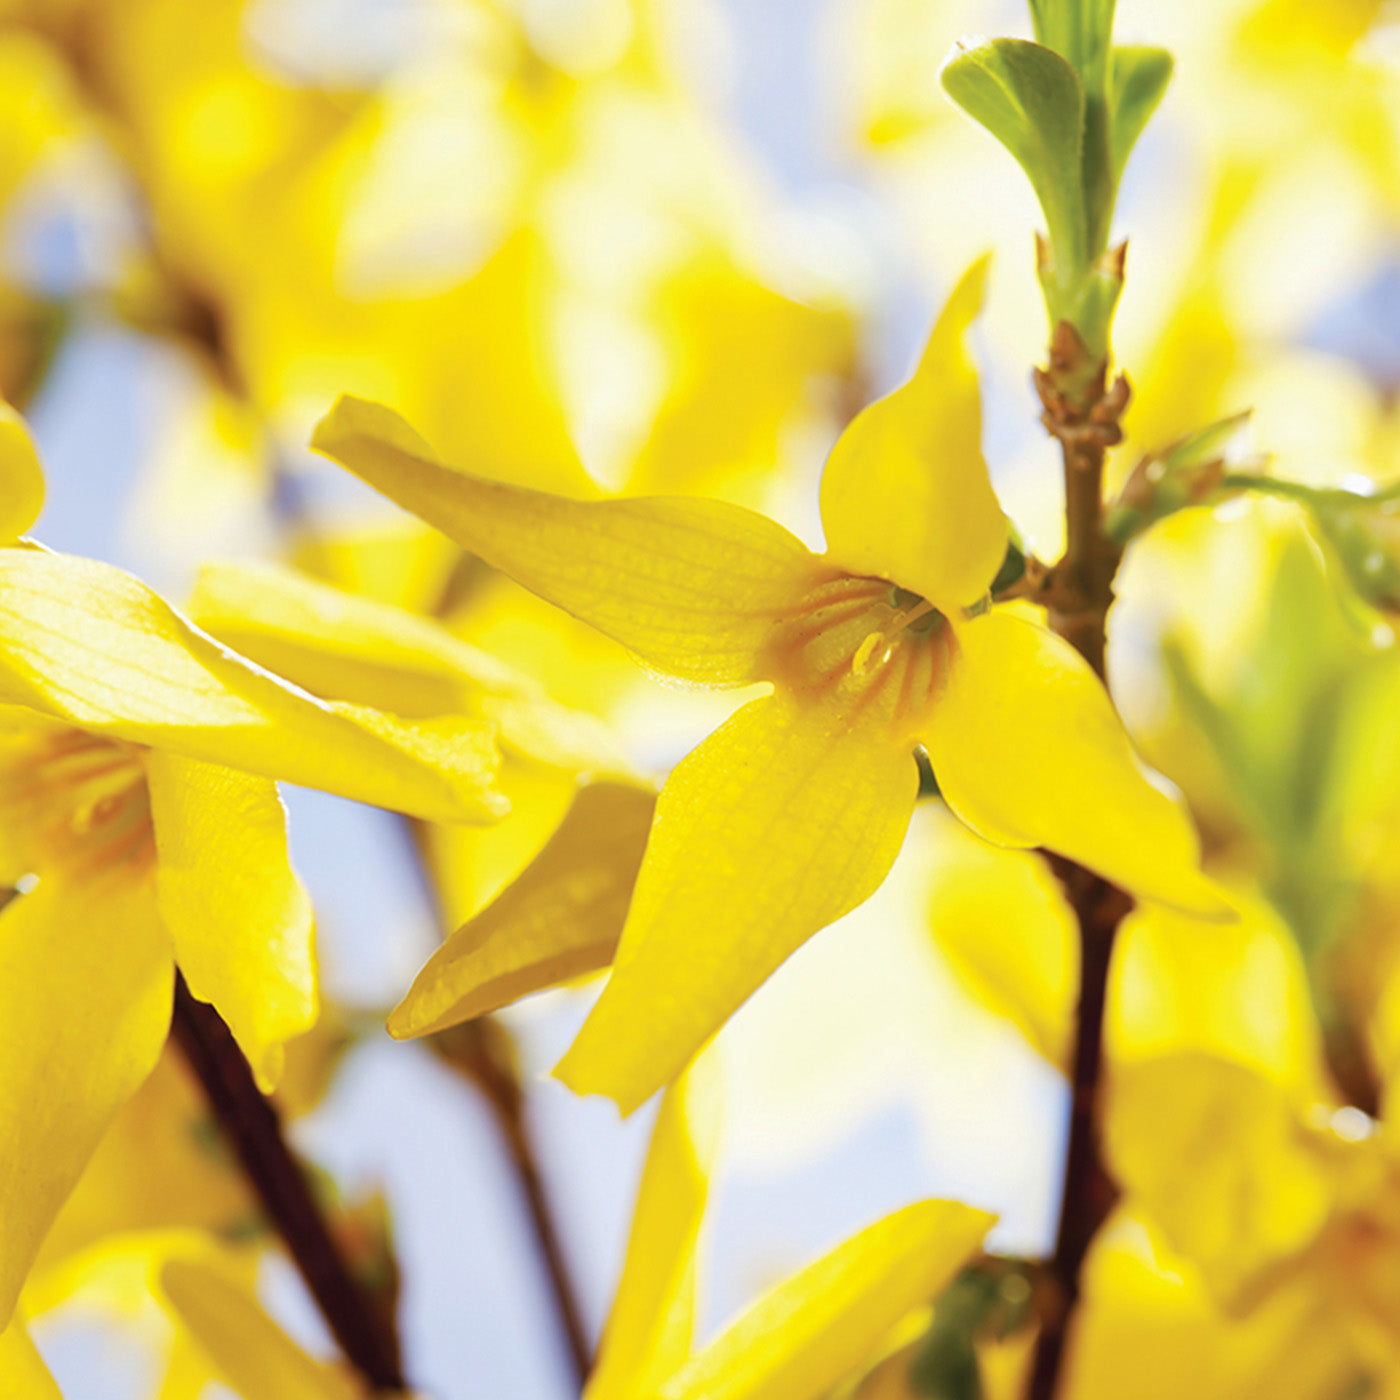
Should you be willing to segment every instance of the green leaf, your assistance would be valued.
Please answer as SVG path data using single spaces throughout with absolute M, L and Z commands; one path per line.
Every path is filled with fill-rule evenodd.
M 1078 78 L 1085 102 L 1080 157 L 1087 256 L 1093 259 L 1105 251 L 1108 241 L 1116 183 L 1111 173 L 1109 83 L 1111 40 L 1115 0 L 1030 0 L 1037 41 L 1065 59 Z
M 1243 489 L 1240 474 L 1226 472 L 1227 462 L 1242 455 L 1238 447 L 1250 415 L 1247 410 L 1211 424 L 1143 457 L 1129 476 L 1115 502 L 1105 511 L 1104 531 L 1122 547 L 1157 522 L 1178 511 L 1192 506 L 1212 505 Z
M 914 1395 L 931 1400 L 983 1400 L 984 1394 L 975 1346 L 979 1340 L 1002 1340 L 1025 1327 L 1032 1291 L 1024 1264 L 1017 1260 L 985 1258 L 964 1269 L 937 1300 L 930 1324 L 909 1366 L 908 1381 Z
M 1085 93 L 1089 98 L 1105 96 L 1108 83 L 1110 45 L 1116 0 L 1029 0 L 1037 41 L 1066 59 L 1078 76 Z
M 1079 273 L 1087 259 L 1088 230 L 1085 217 L 1081 160 L 1085 108 L 1083 91 L 1071 65 L 1051 49 L 1029 41 L 1001 38 L 956 52 L 943 69 L 942 82 L 949 96 L 998 139 L 1016 159 L 1030 179 L 1046 219 L 1058 277 L 1066 282 Z
M 1129 155 L 1164 94 L 1172 74 L 1174 60 L 1168 51 L 1156 47 L 1129 46 L 1112 49 L 1110 83 L 1110 145 L 1113 185 L 1116 190 Z

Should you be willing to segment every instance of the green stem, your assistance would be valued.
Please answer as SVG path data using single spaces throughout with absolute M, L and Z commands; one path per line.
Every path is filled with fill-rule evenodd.
M 1247 491 L 1259 494 L 1270 495 L 1308 505 L 1313 505 L 1322 493 L 1317 489 L 1295 482 L 1277 478 L 1258 476 L 1246 473 L 1226 473 L 1220 480 L 1220 489 Z M 1358 498 L 1372 501 L 1377 497 Z

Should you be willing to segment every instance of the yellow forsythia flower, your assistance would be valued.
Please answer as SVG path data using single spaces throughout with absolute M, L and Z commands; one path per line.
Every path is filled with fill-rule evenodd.
M 985 606 L 1007 544 L 1007 525 L 981 458 L 979 387 L 963 341 L 981 302 L 985 266 L 978 263 L 952 294 L 911 381 L 855 418 L 831 454 L 820 495 L 829 552 L 818 557 L 770 519 L 718 501 L 660 498 L 578 502 L 483 480 L 446 467 L 399 417 L 378 406 L 344 398 L 318 429 L 312 444 L 527 587 L 620 641 L 653 670 L 720 688 L 769 681 L 774 693 L 748 703 L 677 767 L 666 784 L 609 986 L 556 1073 L 578 1091 L 608 1093 L 628 1112 L 676 1074 L 735 1009 L 805 938 L 865 900 L 883 880 L 902 843 L 919 788 L 913 748 L 924 743 L 949 806 L 970 826 L 998 843 L 1055 848 L 1134 893 L 1202 913 L 1220 912 L 1217 895 L 1198 870 L 1196 838 L 1181 808 L 1148 780 L 1101 684 L 1070 645 L 1014 610 Z

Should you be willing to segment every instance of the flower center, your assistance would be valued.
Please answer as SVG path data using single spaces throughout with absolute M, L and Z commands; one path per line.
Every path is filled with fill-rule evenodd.
M 956 641 L 945 617 L 929 601 L 909 591 L 875 578 L 840 576 L 814 587 L 781 625 L 773 650 L 776 674 L 788 688 L 816 700 L 843 693 L 854 707 L 879 706 L 893 726 L 903 731 L 916 726 L 941 687 Z
M 144 767 L 137 746 L 75 730 L 18 730 L 0 734 L 0 832 L 11 856 L 17 856 L 33 875 L 57 869 L 86 877 L 120 867 L 141 873 L 156 853 Z

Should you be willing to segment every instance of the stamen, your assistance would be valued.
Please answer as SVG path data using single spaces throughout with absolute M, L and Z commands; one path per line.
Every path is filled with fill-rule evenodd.
M 8 745 L 8 761 L 0 761 L 0 804 L 7 808 L 6 825 L 19 836 L 24 849 L 17 858 L 32 862 L 35 873 L 57 865 L 88 875 L 123 864 L 142 870 L 155 850 L 145 775 L 135 746 L 77 730 L 28 736 L 15 735 Z
M 881 653 L 876 665 L 887 659 L 894 641 L 903 632 L 934 611 L 933 605 L 927 599 L 920 599 L 896 616 L 888 626 L 867 636 L 855 653 L 852 663 L 852 672 L 860 677 L 867 674 L 874 654 L 878 649 Z
M 886 641 L 886 634 L 882 632 L 876 632 L 868 635 L 861 643 L 852 660 L 852 672 L 860 677 L 867 674 L 871 657 L 877 646 Z M 882 655 L 881 662 L 886 658 Z M 886 656 L 889 648 L 886 647 Z

